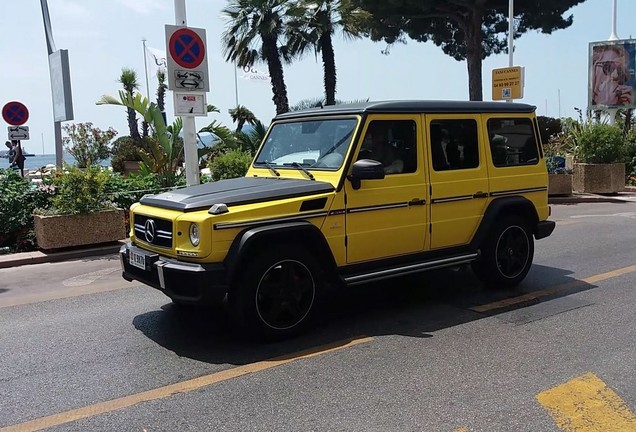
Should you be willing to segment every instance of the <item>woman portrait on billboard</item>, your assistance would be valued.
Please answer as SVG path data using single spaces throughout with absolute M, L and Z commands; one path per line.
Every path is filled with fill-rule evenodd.
M 594 46 L 592 50 L 592 62 L 591 66 L 592 82 L 592 86 L 591 105 L 616 106 L 634 104 L 634 91 L 631 81 L 633 70 L 630 66 L 631 59 L 629 51 L 621 44 L 604 45 Z

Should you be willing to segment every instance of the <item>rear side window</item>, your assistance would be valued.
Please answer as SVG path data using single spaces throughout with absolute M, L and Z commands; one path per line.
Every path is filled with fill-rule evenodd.
M 455 170 L 475 168 L 479 167 L 479 152 L 477 126 L 477 122 L 473 119 L 458 119 L 456 120 L 433 120 L 430 124 L 430 141 L 433 170 L 438 171 Z
M 487 123 L 490 146 L 493 162 L 496 167 L 501 167 L 537 164 L 539 159 L 537 142 L 532 123 L 530 119 L 526 118 L 491 118 Z

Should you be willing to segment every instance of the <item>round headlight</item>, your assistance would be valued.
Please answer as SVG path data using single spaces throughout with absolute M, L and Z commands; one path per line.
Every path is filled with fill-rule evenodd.
M 189 233 L 190 240 L 192 244 L 192 245 L 197 246 L 199 245 L 200 239 L 199 232 L 199 228 L 197 224 L 196 223 L 192 223 L 190 224 Z

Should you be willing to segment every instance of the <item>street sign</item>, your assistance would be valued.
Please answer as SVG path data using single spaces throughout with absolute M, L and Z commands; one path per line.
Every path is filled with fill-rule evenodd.
M 29 140 L 29 126 L 8 126 L 8 140 Z
M 171 35 L 168 44 L 171 56 L 178 65 L 184 68 L 194 69 L 200 65 L 205 57 L 206 51 L 204 43 L 202 39 L 196 32 L 189 28 L 179 28 Z
M 170 25 L 166 25 L 167 64 L 168 80 L 168 89 L 173 91 L 177 89 L 181 90 L 202 91 L 209 92 L 209 85 L 207 51 L 205 43 L 206 37 L 206 33 L 205 29 L 187 27 Z
M 515 67 L 500 68 L 492 70 L 492 100 L 505 100 L 522 99 L 523 97 L 524 83 L 524 68 L 519 66 L 513 66 Z
M 193 92 L 180 92 L 174 91 L 174 98 L 175 116 L 182 116 L 192 117 L 197 116 L 207 116 L 207 106 L 205 93 L 201 92 L 197 93 Z
M 3 119 L 9 124 L 15 126 L 23 125 L 28 120 L 29 116 L 29 112 L 25 105 L 19 102 L 15 101 L 11 101 L 4 105 L 2 112 Z
M 176 88 L 182 89 L 197 90 L 202 90 L 204 86 L 204 75 L 202 71 L 195 71 L 175 70 L 175 80 Z

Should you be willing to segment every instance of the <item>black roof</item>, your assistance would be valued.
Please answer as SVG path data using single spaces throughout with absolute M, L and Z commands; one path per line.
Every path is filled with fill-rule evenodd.
M 312 115 L 330 115 L 376 113 L 485 113 L 528 113 L 536 111 L 536 107 L 532 105 L 519 103 L 471 101 L 446 101 L 424 100 L 396 100 L 394 101 L 379 101 L 351 104 L 344 104 L 313 108 L 281 114 L 275 117 L 275 120 L 290 119 Z

